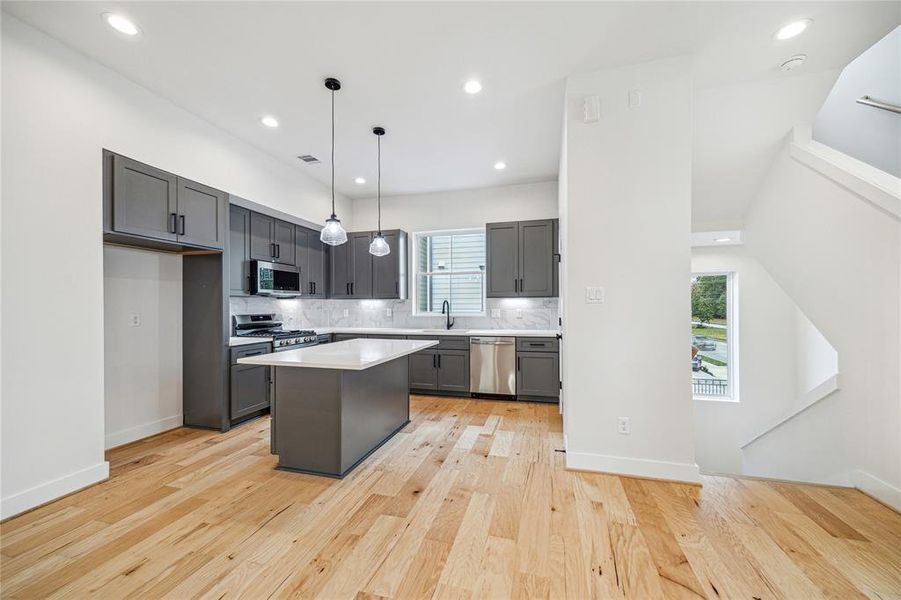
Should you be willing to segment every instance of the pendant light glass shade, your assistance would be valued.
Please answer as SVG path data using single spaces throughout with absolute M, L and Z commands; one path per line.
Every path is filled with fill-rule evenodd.
M 369 248 L 369 253 L 375 256 L 385 256 L 390 254 L 390 248 L 384 236 L 380 232 L 372 238 Z
M 347 235 L 339 219 L 333 214 L 326 222 L 324 227 L 321 231 L 320 235 L 320 239 L 323 243 L 334 246 L 344 244 L 347 240 Z
M 326 88 L 331 91 L 331 183 L 332 213 L 329 219 L 326 220 L 325 225 L 320 234 L 320 241 L 328 245 L 337 246 L 346 243 L 347 239 L 347 234 L 340 221 L 335 214 L 335 188 L 334 184 L 335 168 L 335 116 L 334 101 L 335 91 L 340 90 L 341 86 L 340 82 L 334 78 L 327 78 L 324 83 Z
M 373 127 L 373 133 L 377 136 L 378 144 L 378 179 L 377 187 L 378 209 L 378 229 L 377 233 L 373 238 L 369 247 L 369 253 L 374 256 L 380 257 L 390 254 L 390 247 L 384 236 L 382 235 L 380 217 L 381 216 L 380 205 L 381 159 L 380 144 L 381 138 L 385 133 L 385 129 L 381 127 Z

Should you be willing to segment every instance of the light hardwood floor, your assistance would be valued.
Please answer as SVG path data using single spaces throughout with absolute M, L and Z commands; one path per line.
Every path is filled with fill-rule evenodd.
M 343 481 L 276 471 L 268 447 L 268 418 L 255 421 L 224 434 L 183 428 L 110 452 L 111 480 L 1 524 L 2 597 L 282 598 L 288 596 L 334 598 L 761 598 L 901 598 L 901 516 L 854 490 L 716 477 L 705 478 L 703 487 L 565 471 L 560 419 L 552 405 L 412 397 L 412 423 Z

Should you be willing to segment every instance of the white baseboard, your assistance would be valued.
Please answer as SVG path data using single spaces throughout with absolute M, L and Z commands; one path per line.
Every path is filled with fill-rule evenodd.
M 862 470 L 856 470 L 851 473 L 853 485 L 858 489 L 900 512 L 901 512 L 901 489 L 890 484 Z
M 108 434 L 105 437 L 105 449 L 113 448 L 139 440 L 169 430 L 183 426 L 183 414 L 177 414 L 160 420 L 140 425 Z
M 109 463 L 104 461 L 97 464 L 31 488 L 4 498 L 0 502 L 0 519 L 5 519 L 46 503 L 109 478 Z
M 699 469 L 696 464 L 682 463 L 612 456 L 587 453 L 577 453 L 566 451 L 566 465 L 568 469 L 602 472 L 628 476 L 668 480 L 695 484 L 700 483 Z

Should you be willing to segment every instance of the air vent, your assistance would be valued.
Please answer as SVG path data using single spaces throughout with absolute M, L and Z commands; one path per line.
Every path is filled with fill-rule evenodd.
M 304 162 L 308 164 L 319 164 L 321 161 L 314 156 L 310 155 L 301 155 L 297 157 L 297 158 Z

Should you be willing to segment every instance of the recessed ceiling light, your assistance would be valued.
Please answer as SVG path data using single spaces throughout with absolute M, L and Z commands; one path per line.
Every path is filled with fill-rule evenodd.
M 795 37 L 803 32 L 813 23 L 812 19 L 801 19 L 785 25 L 778 30 L 774 36 L 774 39 L 780 41 L 789 39 Z
M 717 238 L 714 240 L 718 243 L 723 243 L 731 241 L 731 238 L 729 237 L 719 237 L 721 238 Z
M 504 161 L 498 161 L 494 164 L 494 168 L 497 170 L 501 170 L 505 169 L 507 165 Z
M 366 179 L 362 177 L 356 177 L 354 180 L 355 183 L 359 185 L 362 185 L 366 183 Z
M 140 30 L 136 24 L 124 16 L 113 13 L 103 13 L 102 16 L 109 26 L 121 33 L 130 36 L 134 36 L 140 33 Z
M 469 94 L 475 94 L 479 93 L 482 89 L 482 84 L 478 80 L 472 79 L 467 81 L 464 85 L 464 91 Z
M 270 115 L 266 115 L 260 118 L 260 122 L 265 126 L 271 128 L 275 128 L 279 126 L 278 120 L 274 117 Z

